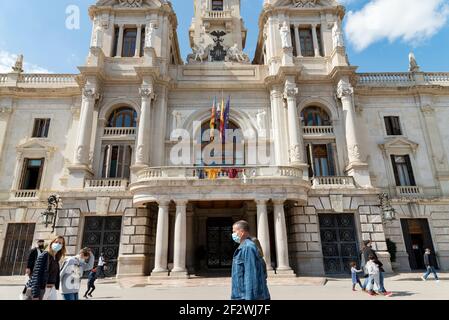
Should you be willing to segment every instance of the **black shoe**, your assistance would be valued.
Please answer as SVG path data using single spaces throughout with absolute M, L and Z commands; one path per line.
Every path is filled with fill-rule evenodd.
M 92 294 L 88 294 L 90 295 L 88 296 L 92 298 L 93 297 Z
M 88 299 L 87 295 L 82 296 L 86 299 Z

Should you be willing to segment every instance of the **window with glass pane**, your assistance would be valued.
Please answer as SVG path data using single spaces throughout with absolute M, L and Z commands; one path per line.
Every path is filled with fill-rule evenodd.
M 125 29 L 124 31 L 123 44 L 122 57 L 134 57 L 135 55 L 136 47 L 137 29 L 132 28 L 134 29 Z
M 119 27 L 115 27 L 114 39 L 114 43 L 113 56 L 117 56 L 121 55 L 117 52 L 118 48 L 118 41 L 119 37 L 120 29 Z
M 33 134 L 32 137 L 37 138 L 47 138 L 48 136 L 49 129 L 50 123 L 50 119 L 35 119 L 34 122 Z
M 402 132 L 400 124 L 400 118 L 397 116 L 386 116 L 388 117 L 384 117 L 385 124 L 387 135 L 391 136 L 402 135 Z
M 130 175 L 130 170 L 132 155 L 132 149 L 130 145 L 106 145 L 104 148 L 102 176 L 104 178 L 118 179 L 117 178 L 129 179 Z
M 140 51 L 140 56 L 143 57 L 144 55 L 145 41 L 146 33 L 146 29 L 144 28 L 142 28 L 141 42 Z
M 224 9 L 223 0 L 212 0 L 212 10 L 215 11 L 223 11 Z
M 332 144 L 321 144 L 317 145 L 309 144 L 306 151 L 307 153 L 307 158 L 309 166 L 309 177 L 316 177 L 335 176 L 335 171 L 333 149 Z
M 416 184 L 411 163 L 409 155 L 401 155 L 403 156 L 392 155 L 391 157 L 392 161 L 395 178 L 397 186 L 416 186 Z
M 303 110 L 303 111 L 301 115 L 303 124 L 305 126 L 330 126 L 331 124 L 330 118 L 326 111 L 325 112 L 322 108 L 316 107 L 308 107 Z
M 324 56 L 323 44 L 322 41 L 321 28 L 319 27 L 317 27 L 317 38 L 320 54 L 320 56 Z
M 44 161 L 44 159 L 25 159 L 24 164 L 22 175 L 22 179 L 20 185 L 20 190 L 37 190 L 40 188 L 40 184 L 42 176 L 42 172 Z
M 313 57 L 315 56 L 313 42 L 312 30 L 309 28 L 305 29 L 301 28 L 300 30 L 299 28 L 300 43 L 301 45 L 302 55 L 306 57 Z
M 127 128 L 136 127 L 137 123 L 137 113 L 134 109 L 126 107 L 122 108 L 119 108 L 115 110 L 114 110 L 109 119 L 108 123 L 108 127 L 114 127 L 118 128 L 122 127 L 123 128 Z

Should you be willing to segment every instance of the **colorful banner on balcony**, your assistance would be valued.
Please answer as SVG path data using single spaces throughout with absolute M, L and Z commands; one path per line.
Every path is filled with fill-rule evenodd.
M 211 114 L 210 125 L 210 141 L 214 141 L 215 137 L 216 120 L 217 106 L 217 100 L 215 96 L 213 103 Z
M 223 144 L 224 142 L 225 144 L 226 135 L 226 131 L 228 128 L 230 112 L 230 97 L 228 97 L 227 102 L 225 107 L 224 103 L 224 99 L 222 99 L 221 109 L 220 120 L 220 136 Z

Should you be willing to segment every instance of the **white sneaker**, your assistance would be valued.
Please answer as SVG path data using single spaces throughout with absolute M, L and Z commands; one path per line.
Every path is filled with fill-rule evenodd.
M 441 280 L 437 279 L 436 282 L 439 283 L 440 281 Z
M 421 278 L 423 281 L 427 281 L 426 277 L 425 279 L 423 275 Z

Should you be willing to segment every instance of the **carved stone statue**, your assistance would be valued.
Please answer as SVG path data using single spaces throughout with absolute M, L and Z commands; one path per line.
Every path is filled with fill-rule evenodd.
M 155 25 L 152 23 L 150 23 L 147 27 L 145 31 L 145 47 L 148 48 L 153 48 L 154 46 L 154 41 Z
M 188 62 L 191 63 L 195 62 L 199 60 L 202 63 L 206 60 L 208 59 L 210 48 L 210 46 L 209 46 L 205 48 L 204 47 L 202 44 L 198 44 L 193 47 L 193 54 L 189 54 L 187 58 Z
M 249 62 L 249 58 L 246 54 L 239 50 L 238 45 L 236 42 L 234 45 L 227 50 L 227 58 L 229 61 L 242 62 Z
M 20 73 L 24 72 L 23 67 L 23 55 L 18 55 L 15 64 L 12 68 L 13 71 L 16 72 Z
M 339 47 L 343 47 L 345 46 L 344 42 L 344 38 L 343 33 L 341 29 L 341 26 L 339 22 L 335 22 L 333 26 L 332 31 L 333 47 L 335 48 Z
M 99 22 L 95 27 L 92 42 L 92 47 L 102 47 L 103 39 L 103 29 Z
M 266 115 L 266 111 L 264 110 L 259 110 L 259 111 L 256 116 L 256 121 L 258 130 L 262 131 L 265 130 L 266 121 L 265 119 Z
M 178 111 L 175 111 L 172 113 L 173 117 L 173 129 L 180 129 L 182 125 L 182 113 Z
M 420 68 L 416 60 L 415 56 L 413 52 L 410 52 L 409 57 L 409 71 L 412 72 L 420 72 Z
M 291 48 L 292 46 L 291 40 L 290 27 L 286 21 L 284 21 L 284 22 L 281 28 L 280 27 L 281 40 L 282 44 L 282 48 Z

